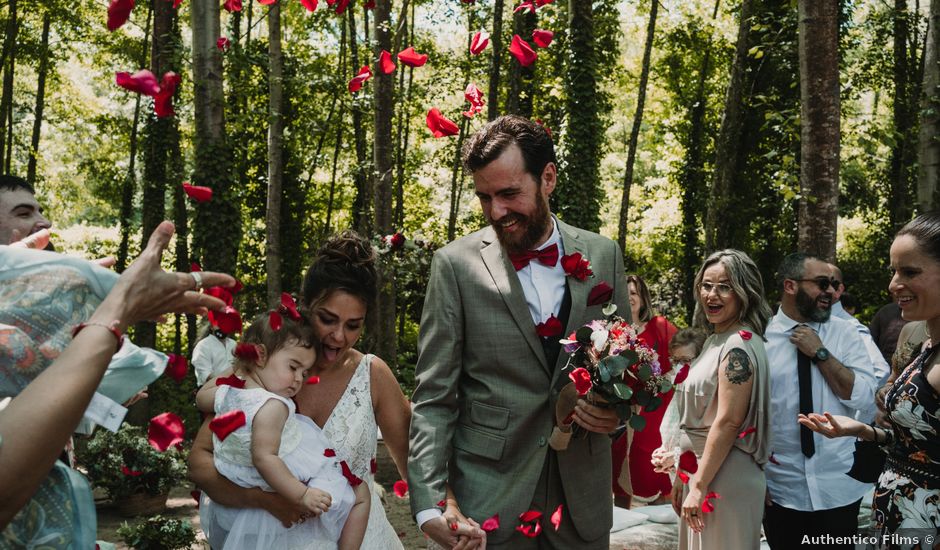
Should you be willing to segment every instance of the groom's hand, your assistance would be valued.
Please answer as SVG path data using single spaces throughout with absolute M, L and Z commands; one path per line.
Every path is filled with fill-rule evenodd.
M 453 517 L 441 516 L 427 521 L 421 525 L 421 530 L 436 543 L 449 550 L 468 550 L 480 548 L 485 548 L 485 533 L 478 526 L 460 521 Z
M 574 410 L 574 421 L 586 430 L 594 432 L 607 434 L 616 430 L 620 424 L 620 420 L 617 415 L 615 410 L 611 408 L 602 408 L 591 404 L 583 399 L 579 399 Z

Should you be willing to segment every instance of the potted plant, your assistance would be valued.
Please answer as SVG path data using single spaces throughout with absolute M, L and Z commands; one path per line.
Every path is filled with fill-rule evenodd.
M 190 522 L 185 520 L 167 518 L 161 515 L 156 515 L 132 526 L 125 523 L 117 529 L 117 533 L 128 546 L 137 550 L 187 550 L 196 542 L 196 534 Z
M 104 490 L 115 505 L 119 513 L 127 517 L 154 513 L 163 510 L 170 490 L 187 479 L 186 453 L 174 447 L 162 453 L 150 445 L 143 428 L 126 424 L 116 433 L 101 429 L 76 452 L 78 462 L 85 470 L 92 484 Z

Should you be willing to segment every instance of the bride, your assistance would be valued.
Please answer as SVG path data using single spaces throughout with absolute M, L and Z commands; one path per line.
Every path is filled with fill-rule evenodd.
M 302 302 L 307 308 L 321 345 L 312 374 L 319 377 L 319 383 L 305 385 L 295 398 L 298 412 L 311 418 L 334 445 L 338 457 L 346 460 L 355 475 L 367 481 L 374 496 L 374 472 L 378 428 L 402 479 L 407 479 L 408 432 L 410 420 L 410 407 L 388 365 L 381 358 L 353 349 L 363 329 L 367 312 L 376 299 L 377 283 L 374 252 L 369 242 L 352 231 L 346 231 L 331 238 L 318 252 L 304 279 L 302 291 Z M 194 442 L 190 457 L 190 477 L 214 501 L 226 506 L 263 508 L 277 517 L 286 525 L 303 519 L 301 507 L 274 494 L 236 486 L 216 472 L 213 465 L 211 433 L 204 424 Z M 380 498 L 372 498 L 372 507 L 362 548 L 379 550 L 403 548 L 399 538 L 387 519 Z

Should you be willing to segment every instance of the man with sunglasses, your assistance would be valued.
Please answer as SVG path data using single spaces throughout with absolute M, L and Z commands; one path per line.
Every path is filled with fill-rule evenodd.
M 780 309 L 771 320 L 765 333 L 771 376 L 772 459 L 766 466 L 768 501 L 764 516 L 764 527 L 770 547 L 776 550 L 802 547 L 855 548 L 853 544 L 833 545 L 837 537 L 852 537 L 857 531 L 860 500 L 871 486 L 857 481 L 846 475 L 853 463 L 854 442 L 849 438 L 827 439 L 801 427 L 796 421 L 799 413 L 820 412 L 852 416 L 872 403 L 876 384 L 874 370 L 861 338 L 854 325 L 843 319 L 831 316 L 835 282 L 829 264 L 808 254 L 796 253 L 787 256 L 778 268 L 777 279 L 781 292 Z

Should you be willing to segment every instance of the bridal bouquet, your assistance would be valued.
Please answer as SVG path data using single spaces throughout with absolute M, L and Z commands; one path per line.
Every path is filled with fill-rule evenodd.
M 570 357 L 562 373 L 573 381 L 561 393 L 576 391 L 578 396 L 584 396 L 591 392 L 594 396 L 598 396 L 615 409 L 620 419 L 629 423 L 634 430 L 643 430 L 646 420 L 636 412 L 641 408 L 646 411 L 653 411 L 663 404 L 663 398 L 673 387 L 672 377 L 662 370 L 656 351 L 639 340 L 635 329 L 623 319 L 612 314 L 615 310 L 604 313 L 611 316 L 606 320 L 595 320 L 583 326 L 561 341 Z M 567 420 L 570 424 L 570 418 L 561 417 L 560 424 Z

